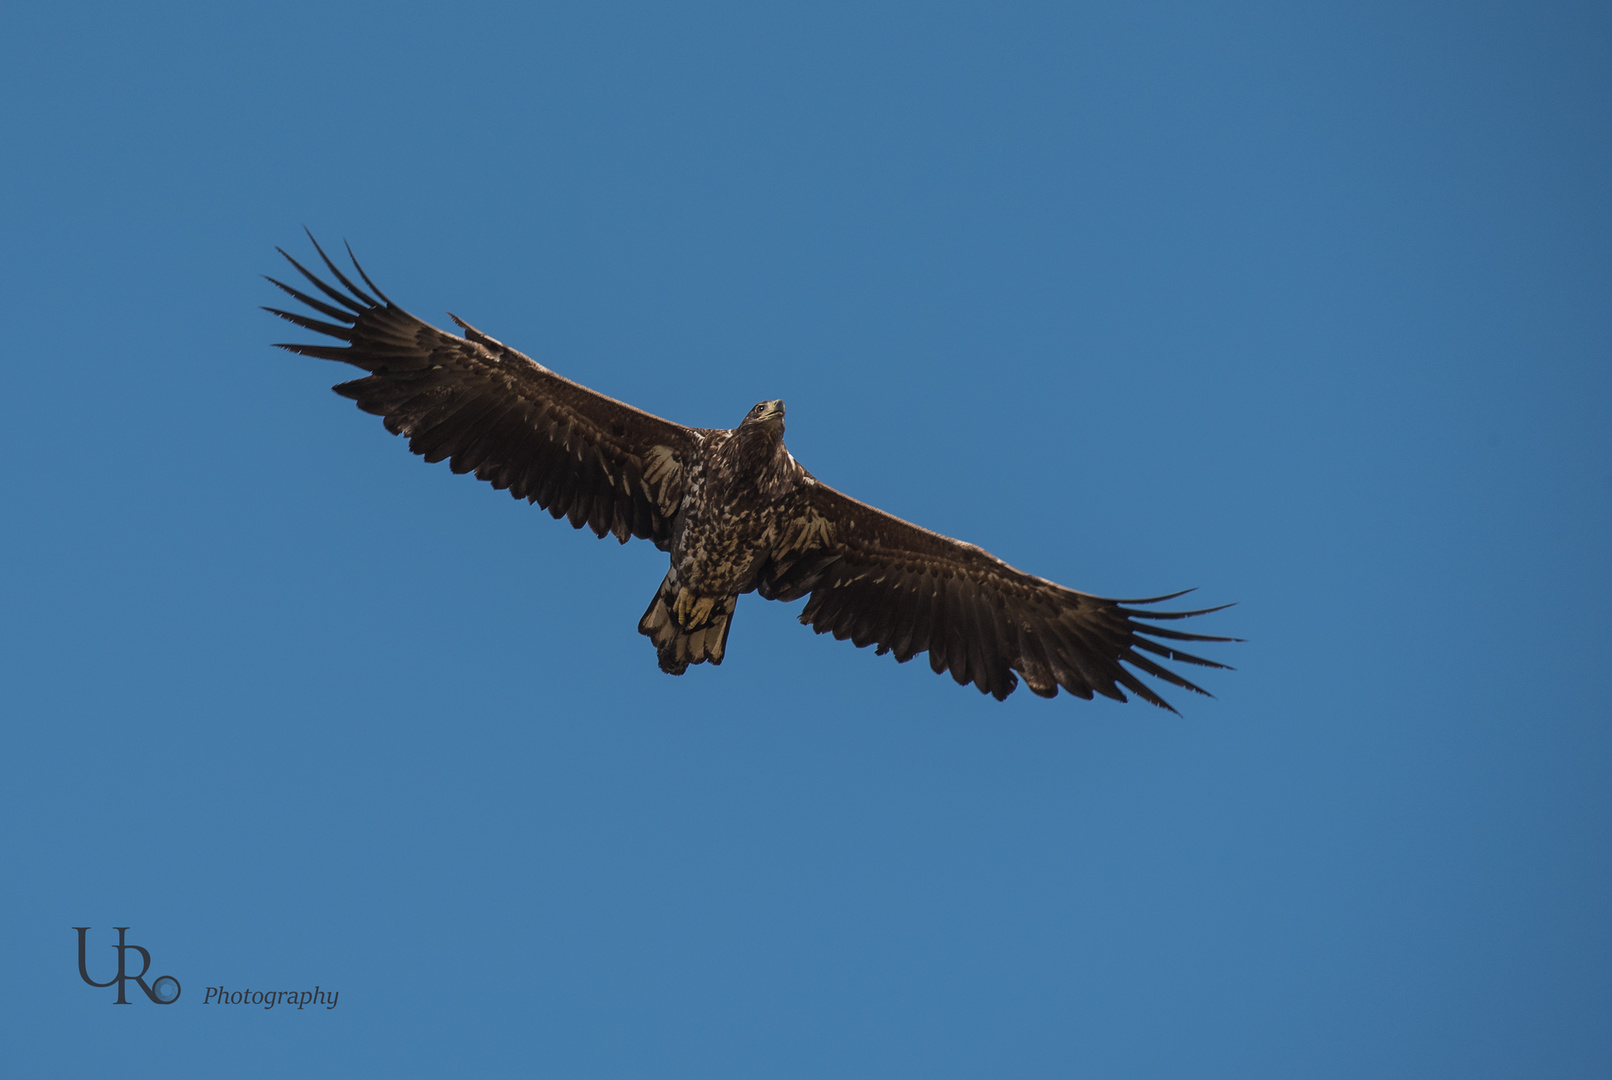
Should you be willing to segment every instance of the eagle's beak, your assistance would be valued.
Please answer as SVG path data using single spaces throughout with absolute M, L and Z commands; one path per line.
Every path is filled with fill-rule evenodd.
M 766 408 L 759 419 L 764 421 L 776 418 L 782 420 L 785 414 L 785 407 L 783 399 L 777 399 L 766 403 Z

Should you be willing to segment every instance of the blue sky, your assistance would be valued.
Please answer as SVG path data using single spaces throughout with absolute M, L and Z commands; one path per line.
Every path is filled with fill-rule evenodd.
M 1356 1077 L 1598 1076 L 1612 1069 L 1606 538 L 1612 529 L 1612 16 L 1595 4 L 1096 5 L 316 5 L 16 6 L 0 16 L 0 273 L 8 316 L 0 596 L 0 896 L 11 975 L 0 987 L 8 1059 L 29 1075 Z M 445 308 L 587 385 L 687 424 L 732 426 L 757 399 L 787 399 L 791 451 L 828 484 L 1081 590 L 1134 597 L 1194 586 L 1205 603 L 1239 602 L 1203 628 L 1246 638 L 1177 718 L 1139 704 L 988 697 L 798 627 L 795 607 L 742 598 L 724 666 L 666 678 L 634 628 L 666 565 L 647 543 L 618 548 L 418 458 L 328 388 L 343 370 L 274 350 L 274 245 L 307 254 L 301 227 L 352 246 L 398 303 L 442 324 Z M 185 986 L 178 1004 L 117 1006 L 77 977 L 73 926 L 90 926 L 92 975 L 107 978 L 114 925 Z M 339 990 L 333 1011 L 204 1005 L 206 987 L 304 989 Z

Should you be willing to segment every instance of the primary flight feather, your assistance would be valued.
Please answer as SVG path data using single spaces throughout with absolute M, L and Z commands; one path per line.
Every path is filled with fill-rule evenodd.
M 268 307 L 273 314 L 338 341 L 340 345 L 281 344 L 293 352 L 353 365 L 369 374 L 333 388 L 408 440 L 411 451 L 488 482 L 600 536 L 645 538 L 670 555 L 670 568 L 638 626 L 655 646 L 662 671 L 681 675 L 690 664 L 722 662 L 738 595 L 748 591 L 785 602 L 808 596 L 800 622 L 904 662 L 927 651 L 931 668 L 1003 700 L 1022 680 L 1037 696 L 1054 697 L 1060 688 L 1087 700 L 1098 694 L 1125 702 L 1125 689 L 1159 707 L 1173 710 L 1137 673 L 1198 693 L 1206 692 L 1159 661 L 1168 660 L 1216 669 L 1226 666 L 1183 651 L 1177 643 L 1237 641 L 1155 625 L 1219 610 L 1169 611 L 1139 609 L 1182 594 L 1122 601 L 1085 594 L 1015 569 L 981 549 L 911 524 L 822 485 L 784 449 L 784 402 L 761 401 L 731 430 L 691 428 L 662 419 L 573 383 L 454 317 L 463 337 L 437 329 L 397 307 L 353 261 L 366 293 L 313 243 L 335 285 L 281 253 L 319 295 L 268 279 L 319 317 Z

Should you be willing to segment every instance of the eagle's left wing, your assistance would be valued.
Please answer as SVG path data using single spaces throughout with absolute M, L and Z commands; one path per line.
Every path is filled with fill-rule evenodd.
M 315 248 L 340 288 L 321 279 L 282 250 L 282 254 L 326 300 L 271 278 L 273 284 L 324 318 L 273 308 L 266 309 L 297 325 L 337 340 L 340 345 L 282 344 L 300 354 L 348 363 L 367 374 L 333 388 L 365 411 L 381 416 L 388 431 L 408 437 L 410 449 L 432 462 L 447 459 L 454 473 L 468 472 L 599 535 L 648 538 L 663 550 L 670 549 L 673 523 L 683 498 L 685 469 L 707 432 L 667 421 L 564 378 L 456 318 L 464 337 L 432 327 L 391 302 L 353 262 L 372 297 L 340 271 L 315 242 Z
M 894 654 L 899 663 L 927 650 L 932 669 L 1003 700 L 1022 677 L 1036 695 L 1053 698 L 1060 688 L 1088 700 L 1096 693 L 1125 702 L 1124 687 L 1158 707 L 1175 710 L 1123 664 L 1175 686 L 1206 695 L 1200 687 L 1157 662 L 1153 657 L 1213 668 L 1227 666 L 1181 651 L 1175 643 L 1239 639 L 1184 632 L 1145 621 L 1181 619 L 1221 609 L 1186 611 L 1139 610 L 1136 606 L 1166 601 L 1182 593 L 1139 600 L 1114 600 L 1082 593 L 1017 570 L 978 547 L 923 529 L 809 479 L 800 491 L 794 514 L 781 525 L 757 588 L 768 599 L 792 600 L 810 594 L 799 620 L 820 633 Z

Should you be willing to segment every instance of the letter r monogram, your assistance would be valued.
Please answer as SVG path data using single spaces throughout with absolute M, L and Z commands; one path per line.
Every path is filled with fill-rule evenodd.
M 125 937 L 128 927 L 115 927 L 120 939 L 115 947 L 118 952 L 117 974 L 112 979 L 105 982 L 97 982 L 91 978 L 87 970 L 86 937 L 89 927 L 74 927 L 78 934 L 78 962 L 79 972 L 84 982 L 93 987 L 104 988 L 117 984 L 118 994 L 115 1004 L 130 1004 L 126 996 L 126 982 L 131 980 L 135 982 L 152 1002 L 158 1004 L 172 1004 L 179 996 L 179 983 L 167 975 L 157 980 L 158 986 L 167 981 L 173 983 L 173 995 L 164 1001 L 144 979 L 152 963 L 150 953 L 141 946 L 127 944 Z M 127 973 L 126 954 L 130 949 L 141 954 L 143 963 L 140 973 L 131 975 Z

